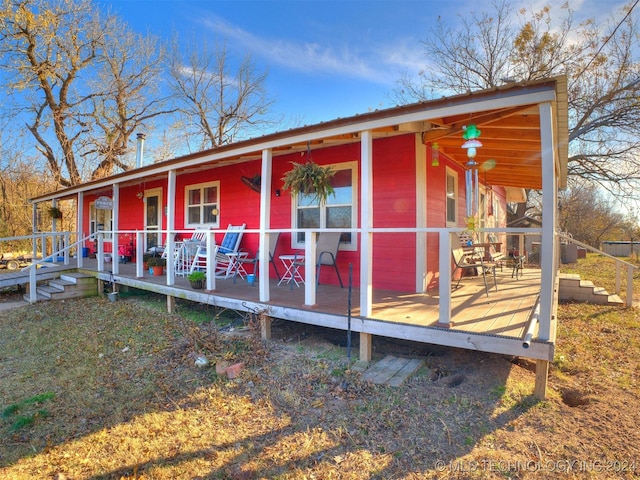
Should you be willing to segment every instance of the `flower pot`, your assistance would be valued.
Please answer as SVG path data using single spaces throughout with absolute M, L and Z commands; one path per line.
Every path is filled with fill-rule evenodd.
M 204 280 L 190 280 L 191 287 L 194 289 L 203 289 L 204 287 Z
M 162 266 L 152 266 L 151 268 L 150 266 L 150 271 L 153 276 L 159 276 L 163 275 L 164 271 L 164 267 Z

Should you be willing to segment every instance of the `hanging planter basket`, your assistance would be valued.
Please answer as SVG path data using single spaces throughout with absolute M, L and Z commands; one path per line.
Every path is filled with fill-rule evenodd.
M 48 212 L 49 216 L 53 219 L 61 219 L 63 218 L 63 214 L 61 210 L 59 208 L 55 207 L 49 207 Z
M 323 167 L 311 161 L 301 164 L 292 161 L 293 168 L 282 177 L 284 184 L 282 189 L 291 191 L 291 195 L 303 194 L 315 197 L 319 202 L 326 201 L 329 195 L 334 194 L 334 190 L 331 184 L 331 179 L 335 175 L 335 171 L 330 167 Z

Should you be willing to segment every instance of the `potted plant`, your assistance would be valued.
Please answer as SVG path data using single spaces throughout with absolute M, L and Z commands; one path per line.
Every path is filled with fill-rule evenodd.
M 188 279 L 193 289 L 203 289 L 206 280 L 206 276 L 205 272 L 199 271 L 195 271 L 189 274 L 185 277 Z
M 159 257 L 152 257 L 147 260 L 147 264 L 150 270 L 150 273 L 154 276 L 161 276 L 164 272 L 164 268 L 166 264 L 166 259 Z
M 292 195 L 301 194 L 310 195 L 316 198 L 319 202 L 326 201 L 329 195 L 334 194 L 334 190 L 331 184 L 331 179 L 335 175 L 335 171 L 330 167 L 323 167 L 312 161 L 308 161 L 302 164 L 292 162 L 293 168 L 282 177 L 284 184 L 282 189 L 290 190 Z
M 153 257 L 155 257 L 155 255 L 150 253 L 146 253 L 144 254 L 143 255 L 143 270 L 145 270 L 145 271 L 149 269 L 148 260 Z
M 63 214 L 61 210 L 59 208 L 55 207 L 49 207 L 48 212 L 49 216 L 53 219 L 61 219 L 63 218 Z

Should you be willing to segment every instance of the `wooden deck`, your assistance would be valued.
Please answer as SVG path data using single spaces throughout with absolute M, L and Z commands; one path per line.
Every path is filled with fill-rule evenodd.
M 540 269 L 525 269 L 519 279 L 511 278 L 511 269 L 505 268 L 503 272 L 498 271 L 498 292 L 493 287 L 487 297 L 480 277 L 466 277 L 452 293 L 451 323 L 448 327 L 439 322 L 439 300 L 437 292 L 426 294 L 380 290 L 373 291 L 374 305 L 370 318 L 360 318 L 359 289 L 352 288 L 351 327 L 353 331 L 471 349 L 536 358 L 548 358 L 553 352 L 553 342 L 544 342 L 536 348 L 523 349 L 522 340 L 537 302 L 540 289 Z M 252 286 L 242 279 L 216 279 L 216 291 L 193 290 L 184 276 L 176 276 L 176 283 L 171 286 L 166 285 L 167 276 L 153 277 L 146 272 L 142 278 L 135 277 L 135 263 L 119 264 L 119 274 L 115 276 L 117 284 L 151 291 L 196 302 L 240 310 L 266 310 L 269 315 L 276 318 L 346 330 L 348 315 L 348 289 L 330 285 L 319 285 L 317 291 L 318 304 L 311 307 L 304 305 L 304 288 L 284 284 L 279 286 L 274 278 L 270 283 L 270 302 L 260 302 L 258 284 Z M 84 271 L 109 282 L 111 265 L 105 264 L 105 272 L 98 272 L 95 259 L 84 259 Z M 8 274 L 14 277 L 13 283 L 28 283 L 27 273 L 0 274 L 0 287 Z M 63 265 L 39 269 L 38 274 L 44 278 L 58 275 Z

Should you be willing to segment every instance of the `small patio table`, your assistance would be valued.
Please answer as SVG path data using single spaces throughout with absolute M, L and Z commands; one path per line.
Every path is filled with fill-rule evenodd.
M 297 287 L 302 283 L 304 283 L 304 279 L 301 274 L 299 270 L 299 264 L 304 262 L 304 255 L 280 255 L 279 258 L 282 262 L 285 268 L 285 272 L 278 283 L 278 286 L 284 282 L 288 284 L 293 281 Z

